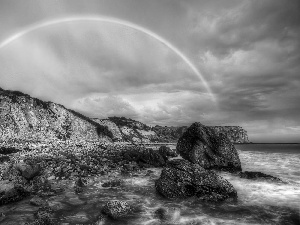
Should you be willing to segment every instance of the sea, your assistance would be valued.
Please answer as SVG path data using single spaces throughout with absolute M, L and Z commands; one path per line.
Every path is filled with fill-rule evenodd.
M 106 181 L 116 177 L 112 175 L 96 178 L 90 181 L 89 185 L 83 193 L 76 194 L 71 187 L 72 183 L 66 184 L 70 188 L 63 194 L 45 198 L 49 205 L 56 210 L 55 217 L 57 224 L 93 224 L 99 215 L 102 206 L 109 200 L 126 200 L 134 207 L 134 213 L 126 219 L 117 221 L 109 220 L 96 223 L 100 225 L 113 224 L 124 225 L 194 225 L 217 225 L 230 224 L 242 225 L 267 224 L 300 225 L 300 144 L 245 144 L 236 146 L 242 165 L 243 171 L 259 171 L 282 179 L 285 182 L 281 183 L 275 181 L 242 179 L 235 175 L 225 172 L 217 172 L 235 186 L 238 194 L 238 201 L 226 201 L 219 203 L 203 202 L 193 197 L 182 200 L 166 200 L 155 192 L 154 181 L 160 176 L 161 169 L 152 168 L 150 173 L 142 172 L 130 177 L 121 177 L 124 181 L 124 186 L 113 188 L 105 188 L 101 185 Z M 0 224 L 20 224 L 34 220 L 33 213 L 38 208 L 29 204 L 30 197 L 19 202 L 0 207 L 0 212 L 5 213 L 6 217 Z M 165 220 L 161 220 L 155 217 L 155 211 L 160 208 L 168 208 L 168 214 Z

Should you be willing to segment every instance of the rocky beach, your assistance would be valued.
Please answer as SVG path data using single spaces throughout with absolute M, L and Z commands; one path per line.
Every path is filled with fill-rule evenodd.
M 152 224 L 202 224 L 211 220 L 205 213 L 196 217 L 186 214 L 188 207 L 194 213 L 198 206 L 203 212 L 204 207 L 218 207 L 221 212 L 224 206 L 236 207 L 239 203 L 239 192 L 231 180 L 242 179 L 259 180 L 280 185 L 289 184 L 287 180 L 257 171 L 243 171 L 241 160 L 234 143 L 249 143 L 247 133 L 241 127 L 210 127 L 197 122 L 188 127 L 152 127 L 130 119 L 114 117 L 106 119 L 91 119 L 55 103 L 42 101 L 19 92 L 6 91 L 1 88 L 0 97 L 1 118 L 0 169 L 0 224 Z M 296 224 L 298 215 L 295 210 L 280 206 L 279 208 L 283 213 L 279 218 L 279 224 Z M 171 142 L 174 144 L 160 145 L 160 141 Z M 181 205 L 187 208 L 181 212 L 178 207 Z M 272 214 L 277 209 L 269 209 L 268 214 Z M 271 215 L 270 222 L 275 219 Z M 242 222 L 240 217 L 236 222 Z

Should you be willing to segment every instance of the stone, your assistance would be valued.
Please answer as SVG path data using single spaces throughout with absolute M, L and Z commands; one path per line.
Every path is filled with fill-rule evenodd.
M 176 149 L 183 158 L 193 163 L 196 163 L 206 169 L 215 169 L 228 171 L 233 172 L 241 171 L 241 164 L 238 153 L 234 146 L 228 138 L 227 136 L 222 133 L 217 134 L 212 128 L 203 125 L 197 122 L 191 125 L 183 134 L 178 141 Z
M 158 151 L 161 156 L 162 154 L 162 158 L 163 157 L 165 161 L 167 161 L 169 157 L 177 157 L 178 155 L 176 151 L 177 150 L 173 150 L 169 147 L 165 146 L 161 146 Z
M 155 182 L 155 186 L 158 193 L 165 197 L 170 199 L 179 198 L 185 198 L 195 196 L 201 199 L 209 201 L 220 201 L 224 200 L 228 198 L 237 198 L 237 193 L 233 186 L 226 180 L 212 171 L 205 170 L 205 169 L 197 164 L 194 164 L 186 160 L 180 159 L 174 159 L 176 160 L 169 161 L 166 166 L 162 170 L 160 178 Z
M 129 204 L 125 201 L 114 200 L 107 202 L 103 208 L 102 211 L 103 214 L 108 216 L 113 219 L 118 219 L 122 218 L 126 216 L 131 212 L 131 208 Z
M 245 171 L 244 172 L 240 172 L 239 175 L 241 178 L 250 179 L 262 179 L 274 181 L 278 181 L 282 182 L 283 181 L 279 178 L 266 174 L 265 174 L 261 172 Z
M 4 181 L 0 181 L 0 206 L 6 204 L 13 202 L 19 201 L 29 195 L 29 194 L 22 186 L 14 184 L 13 182 L 6 180 L 2 180 Z
M 20 170 L 21 175 L 28 180 L 29 180 L 40 174 L 41 170 L 41 168 L 39 164 L 34 165 L 30 165 L 23 163 L 18 163 L 20 164 L 16 164 L 15 167 L 19 172 Z
M 35 196 L 30 200 L 30 204 L 34 206 L 44 206 L 48 203 L 46 201 L 41 198 L 37 196 Z

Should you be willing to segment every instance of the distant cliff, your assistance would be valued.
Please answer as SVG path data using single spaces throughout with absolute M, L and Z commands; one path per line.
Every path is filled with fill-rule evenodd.
M 188 126 L 177 127 L 157 126 L 151 127 L 138 121 L 137 121 L 123 117 L 110 117 L 107 119 L 98 120 L 100 119 L 93 119 L 102 125 L 107 126 L 110 131 L 114 134 L 114 140 L 121 141 L 136 143 L 163 142 L 176 143 L 181 136 L 186 130 Z M 217 133 L 223 133 L 227 135 L 230 140 L 234 143 L 249 143 L 247 133 L 242 127 L 236 126 L 211 126 L 215 131 Z
M 81 140 L 91 140 L 95 141 L 100 140 L 104 140 L 109 141 L 113 137 L 112 133 L 108 131 L 107 127 L 103 126 L 80 114 L 74 111 L 67 109 L 63 106 L 52 102 L 46 102 L 17 91 L 9 91 L 0 89 L 0 141 L 13 142 L 17 140 L 36 141 L 64 141 L 69 140 L 75 142 Z
M 236 143 L 249 143 L 248 134 L 247 136 L 247 131 L 242 128 L 243 127 L 237 126 L 211 126 L 215 131 L 217 133 L 222 133 L 227 135 L 227 136 L 231 142 Z

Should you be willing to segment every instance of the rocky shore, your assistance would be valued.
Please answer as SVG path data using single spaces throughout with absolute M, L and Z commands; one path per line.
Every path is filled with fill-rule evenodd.
M 281 179 L 258 172 L 244 171 L 243 173 L 238 153 L 234 145 L 227 135 L 212 128 L 199 123 L 194 123 L 189 128 L 181 129 L 182 133 L 178 141 L 176 149 L 172 149 L 167 146 L 162 146 L 158 149 L 136 145 L 140 140 L 147 141 L 159 140 L 157 135 L 152 128 L 133 120 L 114 118 L 107 120 L 90 119 L 54 103 L 46 103 L 24 94 L 1 90 L 0 97 L 1 114 L 0 171 L 0 222 L 5 222 L 8 210 L 7 205 L 23 200 L 31 199 L 25 203 L 36 207 L 25 224 L 58 224 L 57 212 L 62 209 L 61 203 L 57 199 L 67 195 L 69 204 L 83 204 L 78 196 L 90 189 L 93 181 L 100 180 L 103 188 L 122 188 L 127 177 L 143 176 L 148 177 L 153 175 L 152 168 L 158 168 L 160 173 L 150 191 L 155 190 L 156 194 L 166 201 L 172 201 L 176 199 L 196 199 L 201 202 L 213 202 L 236 201 L 239 195 L 231 183 L 219 175 L 217 171 L 226 171 L 248 179 L 267 179 L 273 182 L 277 182 Z M 102 206 L 93 218 L 93 224 L 110 224 L 105 221 L 112 221 L 126 218 L 140 213 L 140 209 L 133 206 L 139 202 L 130 203 L 121 199 L 105 199 Z M 155 212 L 155 217 L 165 220 L 165 215 L 171 209 L 163 208 Z M 127 143 L 119 142 L 125 138 Z

